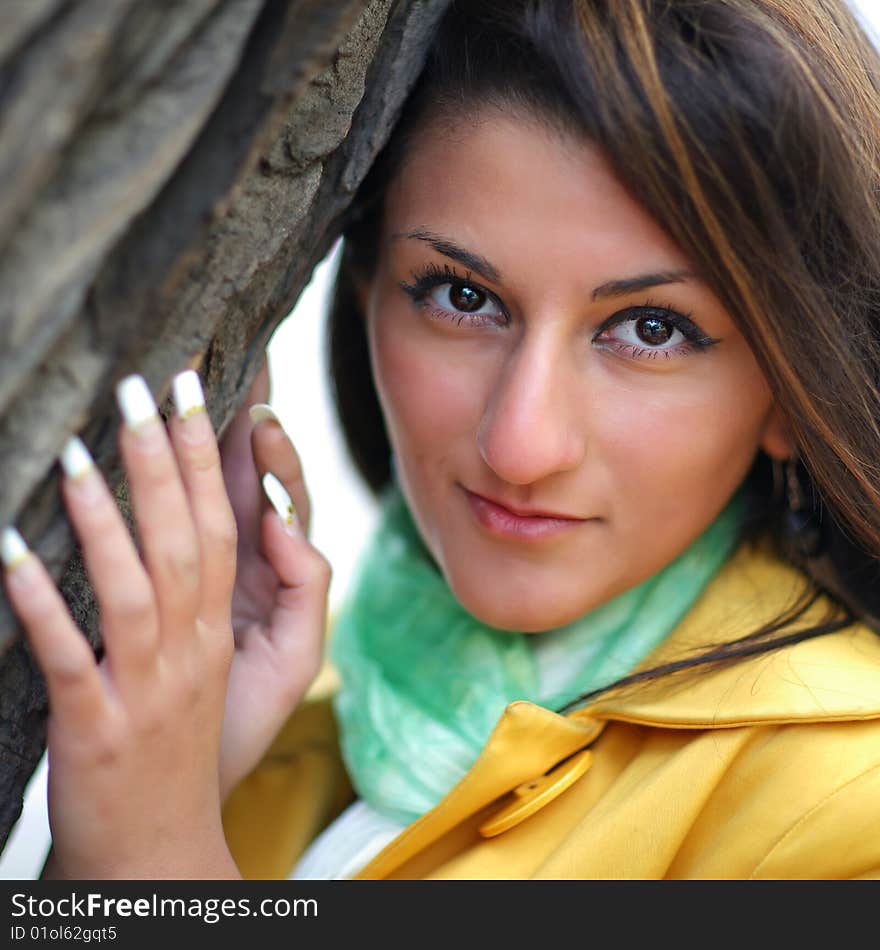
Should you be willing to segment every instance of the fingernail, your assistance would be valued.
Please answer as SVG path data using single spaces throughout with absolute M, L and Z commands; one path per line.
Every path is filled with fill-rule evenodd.
M 290 534 L 295 535 L 295 510 L 290 496 L 279 480 L 272 473 L 268 472 L 262 476 L 262 486 L 267 497 Z
M 18 531 L 12 527 L 6 527 L 0 536 L 0 557 L 8 571 L 13 571 L 27 561 L 31 553 L 26 543 Z
M 93 479 L 88 477 L 95 471 L 95 463 L 81 438 L 74 436 L 68 440 L 58 457 L 65 474 L 75 486 L 80 498 L 87 502 L 93 502 L 100 497 L 100 482 L 97 478 Z
M 63 448 L 59 458 L 60 463 L 66 475 L 73 480 L 79 480 L 86 474 L 94 469 L 94 462 L 87 448 L 80 438 L 73 436 L 67 442 Z
M 63 448 L 59 456 L 59 461 L 66 475 L 73 483 L 80 497 L 85 501 L 92 502 L 100 498 L 100 479 L 89 477 L 97 472 L 93 459 L 82 440 L 75 436 L 70 438 Z
M 205 398 L 198 373 L 190 369 L 182 372 L 175 376 L 172 382 L 172 391 L 178 419 L 184 423 L 180 428 L 182 438 L 195 445 L 208 439 L 214 430 L 206 410 Z
M 117 384 L 116 391 L 117 401 L 127 427 L 133 431 L 138 431 L 149 423 L 159 420 L 158 410 L 145 380 L 140 375 L 132 375 L 125 378 Z
M 179 418 L 184 420 L 201 411 L 205 410 L 205 399 L 198 373 L 193 370 L 188 369 L 175 376 L 172 383 L 173 396 L 176 409 Z
M 258 403 L 251 406 L 249 410 L 249 414 L 252 422 L 255 425 L 260 422 L 265 421 L 271 421 L 281 426 L 280 420 L 272 408 L 268 404 L 262 403 Z

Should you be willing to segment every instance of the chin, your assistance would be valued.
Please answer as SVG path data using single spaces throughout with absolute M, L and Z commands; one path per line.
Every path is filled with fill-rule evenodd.
M 540 600 L 521 591 L 512 594 L 504 592 L 502 588 L 495 588 L 495 595 L 490 599 L 486 597 L 487 589 L 458 589 L 450 581 L 450 587 L 464 609 L 483 624 L 511 632 L 536 633 L 564 626 L 586 613 L 591 607 L 580 605 L 566 609 L 564 605 L 544 599 Z

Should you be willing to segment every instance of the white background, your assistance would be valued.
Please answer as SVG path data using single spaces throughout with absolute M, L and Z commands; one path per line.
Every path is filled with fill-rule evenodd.
M 333 568 L 330 595 L 330 610 L 334 608 L 347 586 L 359 550 L 372 525 L 375 513 L 371 498 L 356 476 L 346 455 L 333 410 L 325 369 L 324 334 L 325 303 L 339 246 L 315 270 L 292 315 L 278 327 L 267 349 L 273 383 L 270 401 L 297 448 L 303 464 L 312 503 L 311 541 L 328 557 Z M 45 757 L 28 785 L 23 812 L 0 858 L 0 879 L 32 879 L 38 877 L 49 843 L 46 792 L 47 771 Z M 850 0 L 875 40 L 880 32 L 880 0 Z

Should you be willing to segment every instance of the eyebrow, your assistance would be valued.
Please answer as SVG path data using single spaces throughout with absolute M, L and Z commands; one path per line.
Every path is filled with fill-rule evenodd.
M 438 253 L 462 264 L 485 279 L 499 284 L 502 280 L 501 272 L 482 256 L 466 250 L 457 245 L 452 241 L 425 229 L 415 229 L 410 231 L 394 233 L 392 239 L 402 238 L 419 240 L 429 245 Z M 650 287 L 679 282 L 697 277 L 691 270 L 683 269 L 661 271 L 607 281 L 595 288 L 591 295 L 592 300 L 621 296 Z
M 411 231 L 394 233 L 391 239 L 406 238 L 419 240 L 428 244 L 439 253 L 462 264 L 485 279 L 495 283 L 500 283 L 502 279 L 500 271 L 483 257 L 463 249 L 451 241 L 424 229 L 416 229 Z
M 610 297 L 620 296 L 649 287 L 679 282 L 697 276 L 686 268 L 672 271 L 665 271 L 640 275 L 634 277 L 611 280 L 595 288 L 591 295 L 593 300 Z

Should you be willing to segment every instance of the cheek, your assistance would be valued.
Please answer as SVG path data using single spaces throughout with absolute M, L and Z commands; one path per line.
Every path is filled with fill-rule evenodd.
M 449 348 L 431 345 L 427 334 L 418 327 L 408 329 L 406 322 L 379 314 L 373 323 L 371 337 L 371 354 L 374 377 L 392 444 L 399 455 L 413 462 L 450 453 L 463 437 L 475 430 L 483 397 L 479 382 L 482 376 L 476 373 Z
M 761 374 L 749 359 L 730 367 L 718 367 L 679 390 L 673 386 L 665 390 L 662 398 L 643 398 L 639 391 L 619 392 L 615 400 L 606 401 L 607 410 L 601 415 L 602 436 L 618 498 L 626 498 L 640 517 L 654 511 L 658 517 L 688 520 L 700 513 L 714 513 L 745 477 L 758 449 L 765 421 L 772 405 L 772 397 Z

